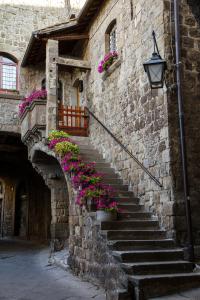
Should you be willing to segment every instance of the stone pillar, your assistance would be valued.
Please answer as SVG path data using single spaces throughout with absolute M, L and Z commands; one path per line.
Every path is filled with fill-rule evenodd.
M 58 78 L 57 65 L 56 61 L 58 57 L 58 41 L 50 40 L 48 40 L 46 48 L 46 79 L 47 99 L 46 120 L 46 137 L 47 137 L 50 130 L 55 129 L 56 129 L 57 121 L 57 86 Z

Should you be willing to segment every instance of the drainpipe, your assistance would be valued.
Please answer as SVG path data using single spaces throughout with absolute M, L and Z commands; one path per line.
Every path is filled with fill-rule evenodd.
M 178 108 L 179 118 L 180 140 L 181 151 L 182 167 L 183 186 L 184 190 L 184 198 L 186 215 L 187 229 L 187 243 L 186 247 L 189 261 L 194 261 L 194 249 L 192 233 L 192 224 L 191 215 L 190 198 L 187 167 L 186 147 L 185 138 L 184 120 L 183 101 L 182 91 L 181 70 L 181 65 L 180 42 L 180 21 L 179 4 L 179 0 L 174 0 L 174 11 L 175 33 L 175 37 L 176 59 L 176 76 L 177 86 Z

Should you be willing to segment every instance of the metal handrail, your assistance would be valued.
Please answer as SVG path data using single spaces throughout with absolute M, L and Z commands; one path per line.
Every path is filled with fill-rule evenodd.
M 120 141 L 100 120 L 86 107 L 86 109 L 91 116 L 101 125 L 104 129 L 118 144 L 134 161 L 138 164 L 141 168 L 158 186 L 162 188 L 163 186 L 148 170 L 131 152 L 123 145 Z

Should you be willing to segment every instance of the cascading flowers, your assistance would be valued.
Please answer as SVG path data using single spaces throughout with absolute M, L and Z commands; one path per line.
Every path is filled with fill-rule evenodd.
M 114 211 L 118 211 L 117 203 L 114 199 L 114 190 L 108 185 L 103 184 L 103 174 L 96 172 L 95 167 L 95 163 L 84 163 L 81 158 L 79 154 L 79 148 L 77 144 L 73 142 L 68 134 L 62 131 L 52 130 L 49 134 L 48 140 L 49 142 L 49 149 L 53 150 L 57 154 L 61 157 L 61 165 L 64 172 L 69 174 L 71 178 L 74 188 L 78 190 L 76 202 L 79 206 L 84 206 L 89 198 L 95 206 L 97 210 Z
M 26 107 L 30 106 L 33 101 L 43 99 L 43 100 L 46 99 L 47 95 L 47 91 L 45 90 L 38 90 L 33 92 L 27 97 L 25 97 L 19 105 L 19 116 L 22 116 L 26 108 Z

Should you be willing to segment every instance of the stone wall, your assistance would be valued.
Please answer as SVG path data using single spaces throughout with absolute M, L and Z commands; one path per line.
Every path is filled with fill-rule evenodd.
M 2 20 L 0 26 L 0 51 L 9 53 L 16 57 L 20 62 L 23 57 L 30 38 L 33 31 L 61 22 L 65 21 L 68 14 L 68 7 L 58 7 L 52 6 L 47 7 L 43 6 L 34 6 L 34 0 L 32 5 L 20 5 L 14 4 L 10 5 L 0 4 L 0 19 Z M 23 82 L 22 87 L 23 89 Z
M 127 276 L 119 264 L 114 258 L 108 246 L 108 242 L 106 236 L 101 229 L 100 223 L 96 219 L 96 212 L 90 212 L 85 207 L 81 208 L 75 204 L 77 193 L 73 188 L 70 181 L 70 178 L 66 176 L 67 186 L 68 184 L 69 202 L 69 227 L 70 231 L 69 240 L 69 254 L 68 263 L 75 274 L 80 276 L 85 279 L 102 286 L 106 289 L 108 299 L 118 299 L 118 292 L 123 290 L 124 291 L 128 291 L 128 280 Z
M 112 162 L 114 168 L 119 172 L 123 179 L 145 204 L 147 209 L 151 209 L 158 215 L 162 225 L 167 229 L 170 235 L 176 237 L 177 241 L 183 243 L 186 238 L 186 228 L 185 209 L 183 199 L 182 173 L 180 156 L 178 111 L 177 106 L 177 96 L 174 87 L 175 81 L 175 57 L 173 29 L 173 6 L 171 0 L 144 2 L 139 0 L 134 2 L 132 9 L 129 2 L 119 1 L 114 4 L 112 0 L 106 2 L 91 25 L 89 42 L 84 58 L 91 60 L 92 67 L 91 72 L 85 76 L 85 102 L 96 115 L 115 135 L 160 182 L 164 186 L 161 189 L 130 159 L 96 121 L 91 121 L 90 137 L 93 144 L 97 147 L 107 160 Z M 200 176 L 198 142 L 199 144 L 199 107 L 198 103 L 199 93 L 199 38 L 200 28 L 199 13 L 200 7 L 198 1 L 192 1 L 182 0 L 181 5 L 181 33 L 183 88 L 185 119 L 189 182 L 190 182 L 193 229 L 196 244 L 199 244 L 199 231 L 200 227 L 199 218 L 199 180 Z M 168 91 L 166 88 L 151 92 L 142 66 L 143 62 L 149 58 L 153 50 L 151 33 L 154 29 L 156 33 L 158 46 L 162 56 L 166 58 L 168 64 L 167 81 Z M 115 18 L 117 23 L 117 43 L 119 58 L 109 70 L 102 75 L 97 72 L 98 63 L 105 53 L 105 32 L 109 25 Z
M 187 156 L 189 185 L 190 189 L 190 196 L 192 211 L 193 231 L 195 244 L 200 244 L 199 234 L 200 232 L 200 220 L 199 222 L 200 206 L 199 200 L 200 194 L 199 182 L 200 174 L 200 156 L 198 151 L 200 134 L 199 132 L 200 124 L 199 118 L 200 106 L 198 101 L 200 94 L 199 86 L 200 46 L 200 25 L 199 14 L 200 8 L 199 1 L 182 0 L 180 3 L 181 42 L 182 90 L 185 118 L 185 133 Z M 168 95 L 170 144 L 171 152 L 171 161 L 174 189 L 176 202 L 175 205 L 175 226 L 178 240 L 183 241 L 186 236 L 186 225 L 185 210 L 183 194 L 182 169 L 181 164 L 179 140 L 179 121 L 177 99 L 176 93 L 172 90 Z M 165 27 L 166 58 L 168 61 L 168 76 L 167 81 L 172 85 L 175 81 L 175 68 L 173 64 L 175 60 L 175 53 L 173 41 L 173 34 L 172 27 L 174 24 L 167 23 Z M 165 0 L 165 19 L 173 22 L 173 10 L 172 1 Z
M 164 5 L 162 1 L 134 1 L 133 16 L 131 11 L 130 1 L 119 0 L 115 5 L 113 1 L 106 1 L 100 12 L 96 17 L 90 29 L 90 38 L 85 58 L 91 60 L 91 71 L 86 80 L 88 80 L 86 96 L 87 104 L 94 113 L 161 183 L 163 188 L 156 185 L 134 161 L 127 156 L 121 149 L 95 121 L 91 121 L 90 137 L 92 142 L 104 156 L 108 160 L 112 162 L 113 166 L 121 175 L 123 179 L 140 198 L 147 208 L 158 214 L 162 225 L 168 230 L 169 234 L 173 235 L 174 225 L 174 196 L 171 176 L 168 122 L 168 107 L 166 90 L 162 89 L 151 92 L 142 63 L 150 58 L 153 51 L 152 30 L 155 30 L 161 55 L 165 57 L 165 47 L 164 32 L 165 24 L 168 20 L 164 20 Z M 117 23 L 117 43 L 119 58 L 106 74 L 99 74 L 97 70 L 98 63 L 105 54 L 105 32 L 109 25 L 115 18 Z
M 20 102 L 20 97 L 16 96 L 0 95 L 0 131 L 11 132 L 19 133 L 20 131 L 20 126 L 18 116 L 18 106 Z

